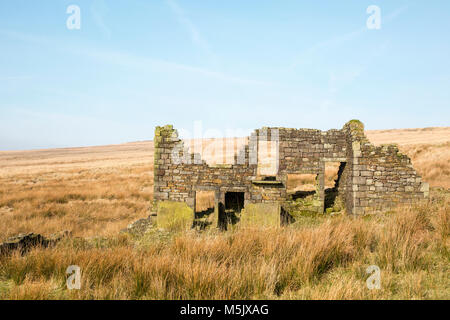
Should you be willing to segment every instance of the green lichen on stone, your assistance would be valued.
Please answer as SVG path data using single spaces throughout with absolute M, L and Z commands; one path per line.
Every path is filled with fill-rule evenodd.
M 288 213 L 295 218 L 296 216 L 301 215 L 305 213 L 311 212 L 316 214 L 322 212 L 322 203 L 317 195 L 311 195 L 304 198 L 299 198 L 294 200 L 286 201 L 284 206 Z
M 174 133 L 176 134 L 176 130 L 174 130 L 172 125 L 165 125 L 164 127 L 158 126 L 155 127 L 154 148 L 154 168 L 155 172 L 156 170 L 159 166 L 158 160 L 159 161 L 161 157 L 161 149 L 165 147 L 165 142 L 166 144 L 168 140 L 173 137 Z
M 370 143 L 370 142 L 365 135 L 364 130 L 364 125 L 361 121 L 354 119 L 349 121 L 344 125 L 343 129 L 349 133 L 352 141 L 358 141 L 362 143 Z
M 309 207 L 313 207 L 320 206 L 320 200 L 318 199 L 314 196 L 309 196 L 305 198 L 300 198 L 295 200 L 295 204 L 296 206 Z
M 158 170 L 158 161 L 160 158 L 160 143 L 162 142 L 161 133 L 161 127 L 157 126 L 155 129 L 154 148 L 154 170 L 155 172 L 157 168 Z
M 232 164 L 211 164 L 210 166 L 211 168 L 226 169 L 230 169 L 232 168 Z
M 397 153 L 399 149 L 398 150 L 398 145 L 394 143 L 389 143 L 391 144 L 381 144 L 380 146 L 385 152 L 390 151 L 396 152 Z
M 192 228 L 193 223 L 194 219 L 194 213 L 193 209 L 189 207 L 186 203 L 182 202 L 168 201 L 159 201 L 157 207 L 157 227 L 170 231 L 184 231 Z
M 290 212 L 290 214 L 297 222 L 297 219 L 308 217 L 316 217 L 318 213 L 316 211 L 306 210 L 298 210 L 300 211 L 296 211 Z
M 360 135 L 364 135 L 364 124 L 360 121 L 356 119 L 355 119 L 348 121 L 344 126 L 344 130 L 345 128 L 347 129 L 353 134 Z
M 240 226 L 245 227 L 257 227 L 255 226 L 264 227 L 280 227 L 281 223 L 280 214 L 280 205 L 277 203 L 257 203 L 253 204 L 247 204 L 241 212 L 240 221 Z
M 348 121 L 346 125 L 348 125 L 351 129 L 356 130 L 364 130 L 364 125 L 361 121 L 356 119 L 351 119 L 353 120 Z

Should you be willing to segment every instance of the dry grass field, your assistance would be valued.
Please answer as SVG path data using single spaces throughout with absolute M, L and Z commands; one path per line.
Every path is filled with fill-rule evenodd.
M 151 141 L 113 146 L 15 152 L 0 152 L 0 241 L 16 233 L 31 232 L 49 234 L 62 230 L 71 230 L 75 236 L 89 237 L 99 235 L 115 235 L 130 222 L 148 215 L 148 208 L 153 194 L 153 154 Z
M 153 186 L 153 142 L 140 142 L 109 146 L 45 150 L 0 152 L 0 242 L 18 233 L 33 232 L 48 235 L 63 230 L 70 230 L 74 236 L 51 248 L 37 248 L 26 254 L 0 258 L 0 299 L 206 299 L 268 298 L 273 299 L 450 299 L 449 261 L 450 205 L 450 128 L 367 131 L 368 138 L 376 144 L 397 143 L 401 151 L 410 156 L 416 169 L 433 188 L 430 201 L 419 206 L 400 208 L 392 212 L 356 219 L 341 215 L 308 217 L 284 229 L 247 230 L 241 229 L 225 233 L 214 231 L 177 234 L 154 230 L 139 239 L 118 232 L 135 220 L 148 216 Z M 82 290 L 65 289 L 65 269 L 74 263 L 82 268 Z M 365 284 L 367 266 L 377 264 L 382 269 L 382 289 L 369 291 Z M 204 156 L 209 163 L 226 162 L 226 157 L 210 153 Z M 234 150 L 246 142 L 245 138 L 233 139 Z M 202 141 L 206 147 L 214 140 Z

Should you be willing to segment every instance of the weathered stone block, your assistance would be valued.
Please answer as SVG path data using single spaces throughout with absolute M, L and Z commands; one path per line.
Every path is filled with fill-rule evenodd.
M 243 227 L 248 226 L 274 227 L 278 227 L 281 225 L 280 212 L 280 204 L 276 203 L 257 203 L 253 204 L 249 204 L 242 210 L 241 214 L 241 218 L 240 222 Z
M 194 213 L 193 209 L 189 207 L 186 203 L 182 202 L 168 201 L 159 201 L 157 207 L 157 224 L 158 228 L 162 228 L 171 231 L 181 231 L 190 229 L 192 227 L 194 219 Z

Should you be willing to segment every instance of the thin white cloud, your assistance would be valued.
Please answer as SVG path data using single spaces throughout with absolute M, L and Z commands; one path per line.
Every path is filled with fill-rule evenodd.
M 313 57 L 316 52 L 325 50 L 329 50 L 330 48 L 339 46 L 347 42 L 355 39 L 366 32 L 370 31 L 365 25 L 360 28 L 344 34 L 338 35 L 326 40 L 317 43 L 312 46 L 296 57 L 290 67 L 294 68 L 303 62 L 309 57 Z M 384 19 L 382 15 L 382 26 L 389 23 L 394 20 L 408 9 L 408 5 L 401 7 L 386 15 Z
M 104 20 L 104 17 L 107 11 L 107 6 L 104 0 L 95 0 L 91 6 L 90 10 L 93 17 L 94 21 L 98 27 L 107 38 L 110 39 L 111 37 L 111 33 L 110 29 L 107 25 Z
M 30 80 L 34 78 L 34 77 L 30 75 L 16 75 L 14 76 L 4 76 L 0 77 L 0 81 L 13 81 Z
M 184 10 L 180 7 L 178 3 L 173 0 L 166 0 L 166 2 L 173 12 L 177 18 L 180 24 L 183 25 L 189 34 L 192 42 L 198 47 L 206 54 L 208 58 L 214 62 L 217 61 L 208 43 L 202 36 L 199 30 L 196 26 L 186 14 Z
M 338 72 L 334 71 L 330 72 L 329 79 L 329 90 L 331 94 L 338 92 L 341 88 L 346 86 L 352 83 L 353 82 L 361 75 L 365 68 L 364 67 L 360 67 L 352 70 L 346 70 Z
M 44 45 L 54 49 L 69 53 L 81 55 L 102 62 L 106 62 L 115 65 L 120 65 L 138 69 L 147 68 L 157 68 L 188 72 L 224 81 L 242 85 L 253 85 L 266 86 L 273 85 L 273 82 L 260 81 L 231 75 L 220 72 L 207 69 L 149 57 L 145 57 L 134 55 L 129 53 L 110 50 L 103 50 L 91 47 L 87 47 L 71 46 L 68 42 L 66 46 L 60 44 L 56 45 L 56 40 L 48 37 L 44 37 L 33 35 L 25 34 L 8 30 L 4 30 L 0 29 L 0 34 L 13 39 L 38 45 Z
M 243 85 L 264 85 L 262 86 L 272 85 L 272 83 L 268 82 L 243 78 L 222 73 L 223 72 L 212 71 L 207 69 L 158 59 L 139 56 L 127 53 L 115 51 L 107 51 L 89 48 L 87 49 L 72 48 L 68 50 L 74 53 L 89 57 L 98 61 L 118 65 L 140 69 L 147 68 L 160 68 L 169 69 L 193 73 L 212 78 Z
M 395 10 L 387 15 L 385 19 L 386 21 L 384 22 L 389 22 L 395 19 L 406 11 L 409 7 L 409 5 L 405 5 L 405 6 L 400 7 Z
M 294 61 L 290 67 L 293 68 L 305 61 L 308 57 L 312 57 L 317 52 L 322 50 L 326 50 L 334 46 L 338 46 L 346 42 L 354 39 L 364 33 L 367 29 L 366 27 L 362 27 L 362 28 L 343 34 L 335 36 L 335 37 L 319 42 L 310 47 L 294 59 Z
M 5 29 L 0 29 L 0 35 L 2 35 L 12 39 L 17 40 L 24 42 L 37 44 L 42 45 L 50 45 L 51 43 L 48 38 L 49 37 L 27 34 L 23 33 Z

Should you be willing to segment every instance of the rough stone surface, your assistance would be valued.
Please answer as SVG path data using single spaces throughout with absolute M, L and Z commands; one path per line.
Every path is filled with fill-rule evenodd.
M 407 156 L 400 153 L 397 147 L 393 145 L 377 147 L 371 144 L 365 136 L 363 124 L 357 120 L 351 120 L 340 130 L 335 129 L 324 131 L 311 129 L 265 128 L 255 130 L 249 138 L 249 142 L 235 157 L 234 164 L 210 166 L 197 154 L 190 154 L 172 126 L 157 127 L 155 131 L 154 178 L 154 196 L 155 204 L 166 201 L 175 202 L 184 202 L 195 211 L 196 191 L 216 191 L 216 205 L 224 202 L 226 192 L 244 192 L 245 205 L 260 203 L 277 203 L 287 210 L 290 206 L 286 188 L 287 174 L 316 174 L 317 189 L 313 199 L 313 211 L 325 213 L 325 187 L 324 179 L 326 162 L 340 162 L 339 177 L 334 189 L 348 214 L 361 214 L 372 211 L 384 210 L 399 204 L 411 203 L 428 197 L 428 185 L 422 181 L 412 166 L 411 161 Z M 272 183 L 259 183 L 267 178 L 258 174 L 258 141 L 271 141 L 276 134 L 277 140 L 278 165 Z
M 69 231 L 63 231 L 58 233 L 54 234 L 47 238 L 39 234 L 30 233 L 24 234 L 20 234 L 16 236 L 9 238 L 4 242 L 0 244 L 0 256 L 9 254 L 14 251 L 19 250 L 22 254 L 27 252 L 32 248 L 37 246 L 46 247 L 53 245 L 65 237 L 71 236 Z
M 121 230 L 122 233 L 128 233 L 130 234 L 139 236 L 144 234 L 148 229 L 153 227 L 155 224 L 155 217 L 154 215 L 150 215 L 150 216 L 146 218 L 140 219 L 128 225 L 126 229 Z
M 194 210 L 187 205 L 186 203 L 173 201 L 163 201 L 158 203 L 157 210 L 157 227 L 160 228 L 172 231 L 181 231 L 186 230 L 192 227 L 194 222 Z
M 244 226 L 249 226 L 272 227 L 277 227 L 281 226 L 280 204 L 274 203 L 270 204 L 266 203 L 249 203 L 242 211 L 240 217 L 240 223 Z

